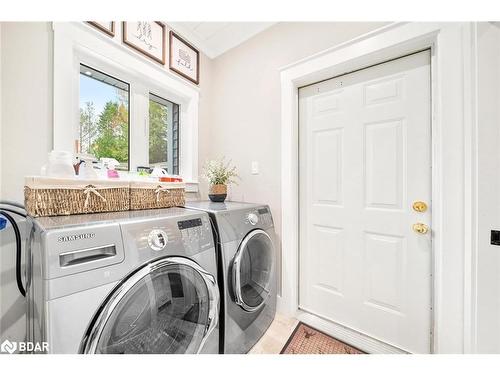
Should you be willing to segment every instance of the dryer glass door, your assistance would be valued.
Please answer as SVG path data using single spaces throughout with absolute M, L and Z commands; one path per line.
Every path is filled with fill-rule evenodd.
M 194 262 L 184 258 L 165 258 L 147 265 L 132 274 L 112 292 L 96 317 L 84 341 L 82 351 L 86 353 L 136 354 L 141 353 L 196 353 L 200 351 L 207 337 L 217 325 L 219 296 L 215 278 L 207 273 Z
M 235 256 L 233 263 L 233 288 L 237 305 L 238 304 L 247 311 L 256 311 L 263 305 L 271 293 L 270 288 L 273 274 L 274 258 L 274 249 L 272 241 L 268 234 L 262 230 L 258 229 L 249 233 L 243 240 Z

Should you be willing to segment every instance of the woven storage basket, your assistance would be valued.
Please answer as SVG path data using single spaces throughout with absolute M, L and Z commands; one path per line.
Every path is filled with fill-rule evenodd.
M 130 184 L 130 209 L 133 210 L 163 208 L 178 206 L 183 206 L 185 203 L 185 184 L 180 182 L 166 182 L 132 181 Z
M 26 177 L 25 182 L 25 204 L 27 212 L 31 217 L 66 215 L 89 213 L 119 211 L 125 211 L 129 209 L 130 198 L 129 197 L 129 184 L 127 181 L 99 180 L 64 179 L 47 177 Z

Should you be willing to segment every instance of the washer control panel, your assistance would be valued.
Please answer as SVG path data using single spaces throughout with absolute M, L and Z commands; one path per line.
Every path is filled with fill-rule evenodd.
M 171 210 L 151 210 L 144 213 L 144 217 L 140 216 L 141 212 L 136 212 L 137 216 L 137 220 L 129 220 L 121 224 L 121 231 L 124 245 L 129 251 L 142 250 L 138 252 L 138 261 L 150 260 L 152 256 L 175 255 L 192 256 L 210 249 L 214 247 L 214 241 L 210 219 L 207 213 L 190 211 L 187 214 L 184 209 L 173 209 Z M 176 216 L 176 210 L 180 212 Z
M 178 225 L 179 230 L 189 229 L 194 228 L 198 228 L 202 226 L 202 222 L 201 218 L 196 218 L 194 219 L 185 220 L 181 221 L 178 221 L 177 225 Z
M 207 242 L 207 236 L 211 238 L 211 229 L 208 218 L 196 218 L 192 219 L 184 220 L 176 222 L 181 235 L 181 239 L 183 243 L 186 248 L 197 247 Z
M 159 229 L 154 229 L 149 233 L 148 238 L 148 244 L 151 249 L 156 251 L 160 251 L 164 249 L 168 242 L 168 237 L 167 233 L 163 230 Z
M 248 222 L 252 225 L 254 225 L 258 224 L 259 220 L 259 219 L 258 215 L 252 212 L 247 215 Z
M 203 235 L 204 230 L 203 225 L 201 218 L 197 218 L 195 219 L 191 219 L 177 222 L 178 227 L 181 232 L 181 236 L 183 240 L 198 241 Z

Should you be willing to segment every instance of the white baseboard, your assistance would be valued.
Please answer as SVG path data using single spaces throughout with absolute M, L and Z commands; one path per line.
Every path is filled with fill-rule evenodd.
M 277 297 L 277 301 L 276 308 L 277 313 L 279 313 L 286 316 L 290 316 L 289 315 L 283 305 L 283 302 L 281 296 L 278 295 Z
M 380 341 L 356 331 L 313 314 L 299 309 L 295 315 L 298 320 L 307 324 L 335 338 L 361 350 L 367 353 L 374 354 L 408 354 L 408 352 L 388 344 Z

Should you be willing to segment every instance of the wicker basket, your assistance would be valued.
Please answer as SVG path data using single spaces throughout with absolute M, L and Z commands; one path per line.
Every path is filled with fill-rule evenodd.
M 185 203 L 185 184 L 178 182 L 170 182 L 166 183 L 162 182 L 134 181 L 130 183 L 130 209 L 133 210 L 163 208 L 178 206 L 183 206 Z
M 125 211 L 129 209 L 129 185 L 127 181 L 66 179 L 45 177 L 26 177 L 25 182 L 25 204 L 27 213 L 32 217 L 66 215 L 89 213 L 119 211 Z

